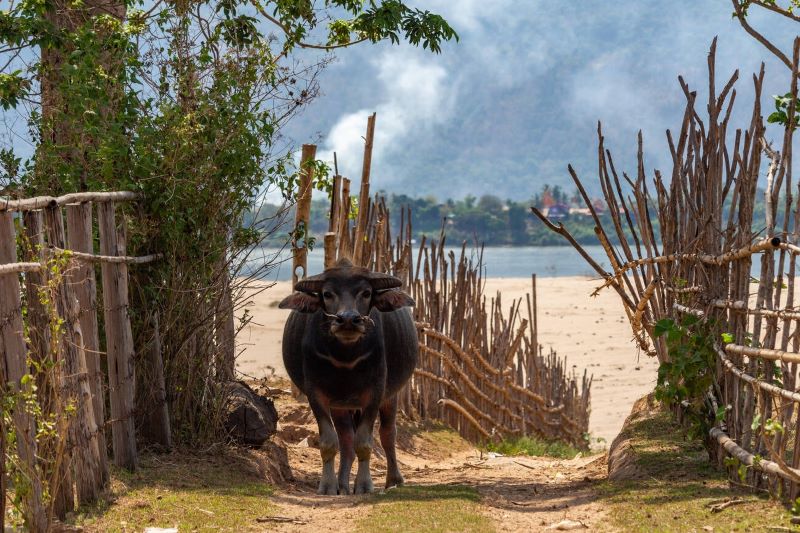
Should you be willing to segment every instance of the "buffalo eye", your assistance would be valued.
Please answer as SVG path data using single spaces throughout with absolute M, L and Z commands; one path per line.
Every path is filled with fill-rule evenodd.
M 370 299 L 372 295 L 372 294 L 371 290 L 366 290 L 362 292 L 362 297 L 365 299 Z
M 323 294 L 323 298 L 327 300 L 331 299 L 333 296 L 333 294 L 329 291 L 324 291 Z

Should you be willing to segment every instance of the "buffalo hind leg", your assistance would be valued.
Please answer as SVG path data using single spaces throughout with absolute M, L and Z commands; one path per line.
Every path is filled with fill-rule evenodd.
M 339 494 L 350 494 L 350 476 L 352 464 L 355 458 L 354 435 L 355 435 L 353 417 L 352 413 L 348 410 L 336 409 L 332 409 L 331 412 L 339 443 L 340 458 L 338 478 L 338 490 Z
M 355 452 L 358 459 L 358 465 L 354 488 L 354 494 L 363 494 L 373 492 L 374 487 L 370 472 L 370 459 L 372 448 L 372 433 L 378 413 L 378 405 L 372 404 L 363 409 L 357 425 L 354 442 Z
M 380 420 L 380 436 L 381 444 L 386 455 L 387 463 L 387 470 L 385 488 L 401 485 L 405 482 L 397 465 L 395 445 L 396 433 L 397 396 L 395 395 L 384 401 L 379 410 Z
M 318 489 L 318 493 L 324 495 L 334 495 L 338 494 L 338 481 L 335 472 L 334 461 L 338 448 L 338 439 L 333 424 L 328 406 L 323 404 L 312 389 L 307 388 L 309 404 L 316 419 L 318 424 L 320 442 L 319 444 L 321 457 L 323 462 L 322 475 Z

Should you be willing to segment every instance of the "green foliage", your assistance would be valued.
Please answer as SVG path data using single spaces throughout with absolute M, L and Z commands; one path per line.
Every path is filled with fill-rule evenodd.
M 325 13 L 326 17 L 318 11 L 310 0 L 277 0 L 265 3 L 255 2 L 257 9 L 266 17 L 276 21 L 286 34 L 284 49 L 288 51 L 296 46 L 314 48 L 336 48 L 367 40 L 373 42 L 387 40 L 398 45 L 402 39 L 436 53 L 441 52 L 441 42 L 458 39 L 458 35 L 442 17 L 425 10 L 410 7 L 400 0 L 385 0 L 381 2 L 354 0 L 325 0 L 325 8 L 337 13 L 344 13 L 347 18 L 338 18 Z M 307 36 L 324 20 L 329 17 L 327 43 L 317 44 L 304 42 Z M 271 17 L 267 12 L 266 6 L 274 4 Z
M 778 95 L 774 95 L 773 98 L 775 101 L 775 111 L 768 116 L 767 121 L 770 123 L 776 123 L 785 126 L 789 126 L 789 108 L 791 103 L 792 97 L 791 93 L 787 93 L 782 96 Z M 792 125 L 793 129 L 796 129 L 800 120 L 800 99 L 795 99 L 794 106 L 794 116 L 792 120 Z
M 35 507 L 42 506 L 47 510 L 47 517 L 52 515 L 53 497 L 57 484 L 61 482 L 58 465 L 62 463 L 66 449 L 69 419 L 75 415 L 77 407 L 75 398 L 66 398 L 53 385 L 64 379 L 61 369 L 63 362 L 59 356 L 63 335 L 64 320 L 57 312 L 54 298 L 70 263 L 70 252 L 63 252 L 50 257 L 46 262 L 45 283 L 37 289 L 38 302 L 43 310 L 49 332 L 49 345 L 42 345 L 25 340 L 31 348 L 26 363 L 31 372 L 23 375 L 18 384 L 11 383 L 0 388 L 0 431 L 5 432 L 5 441 L 4 471 L 13 486 L 10 515 L 13 523 L 30 528 L 34 522 L 31 517 L 38 513 Z M 21 439 L 30 439 L 26 444 L 26 449 L 36 449 L 36 458 L 34 463 L 24 460 L 18 452 Z M 18 432 L 19 424 L 29 420 L 34 433 Z M 40 499 L 37 504 L 34 486 L 41 487 Z M 23 302 L 23 316 L 28 313 L 28 302 Z
M 511 456 L 520 455 L 524 455 L 540 457 L 552 457 L 564 459 L 572 459 L 582 451 L 566 443 L 558 441 L 549 441 L 533 436 L 524 436 L 516 438 L 503 440 L 497 443 L 488 443 L 486 447 L 488 451 L 495 452 Z
M 692 315 L 686 315 L 678 322 L 668 318 L 657 321 L 654 330 L 655 337 L 665 337 L 670 360 L 659 365 L 656 398 L 667 405 L 681 407 L 690 423 L 690 435 L 698 439 L 705 436 L 719 413 L 709 409 L 707 396 L 714 383 L 715 375 L 715 357 L 713 341 L 713 328 L 706 322 Z

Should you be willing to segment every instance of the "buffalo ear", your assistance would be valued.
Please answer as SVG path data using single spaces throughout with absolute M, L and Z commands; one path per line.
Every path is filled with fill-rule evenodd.
M 319 297 L 313 294 L 296 291 L 281 301 L 278 307 L 281 309 L 292 309 L 304 313 L 312 313 L 317 311 L 320 307 Z
M 383 312 L 393 311 L 407 306 L 412 307 L 416 304 L 413 299 L 403 291 L 395 290 L 386 290 L 377 293 L 373 298 L 373 306 Z

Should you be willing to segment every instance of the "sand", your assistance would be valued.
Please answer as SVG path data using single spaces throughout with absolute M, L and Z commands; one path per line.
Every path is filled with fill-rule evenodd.
M 653 389 L 656 379 L 657 361 L 643 354 L 639 355 L 632 339 L 632 333 L 617 295 L 608 289 L 595 298 L 590 296 L 595 287 L 601 284 L 596 280 L 579 277 L 563 278 L 540 278 L 537 284 L 539 315 L 539 342 L 546 348 L 552 346 L 560 356 L 566 356 L 570 366 L 580 375 L 586 370 L 594 377 L 591 392 L 592 411 L 590 418 L 590 430 L 595 448 L 608 445 L 618 433 L 635 400 Z M 283 325 L 289 312 L 277 308 L 278 302 L 290 292 L 289 282 L 281 282 L 251 297 L 247 308 L 254 319 L 237 337 L 241 352 L 236 366 L 244 375 L 260 378 L 274 374 L 286 376 L 281 359 L 281 342 Z M 521 298 L 530 287 L 530 279 L 498 279 L 487 280 L 487 294 L 492 295 L 500 291 L 506 306 L 512 298 Z

